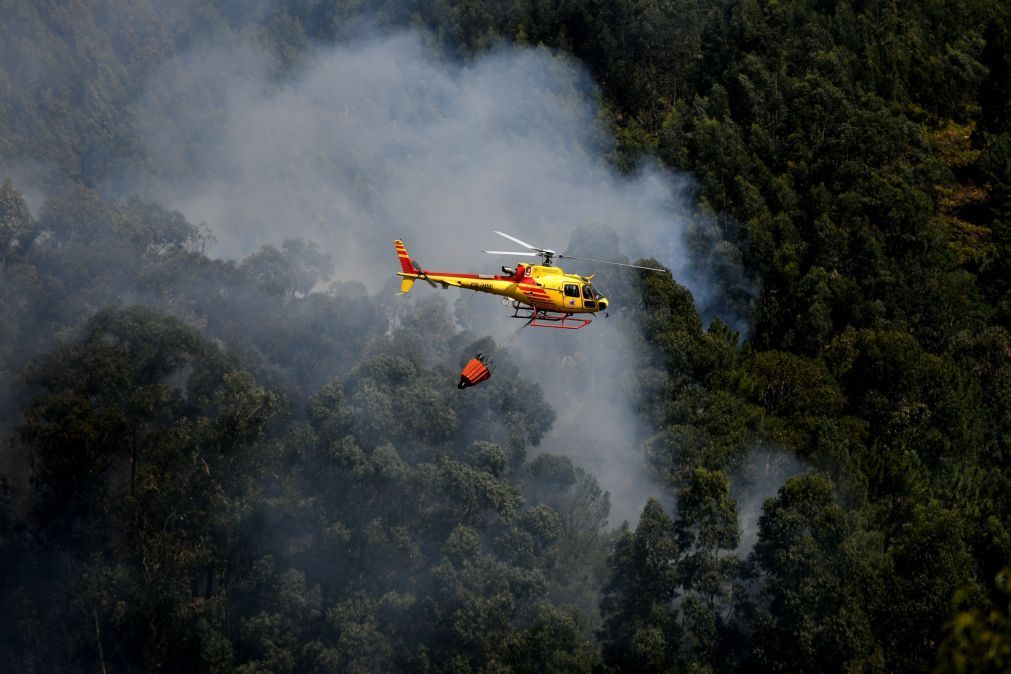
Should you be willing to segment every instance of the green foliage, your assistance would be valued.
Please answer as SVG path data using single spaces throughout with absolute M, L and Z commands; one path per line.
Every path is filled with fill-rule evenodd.
M 812 475 L 789 479 L 775 498 L 766 501 L 759 524 L 759 539 L 750 559 L 760 577 L 755 604 L 755 614 L 751 619 L 754 632 L 749 660 L 759 669 L 789 671 L 825 671 L 882 670 L 884 664 L 861 600 L 856 552 L 848 542 L 850 531 L 843 512 L 834 502 L 830 484 L 821 476 Z
M 29 243 L 27 239 L 34 228 L 34 223 L 28 208 L 20 194 L 14 189 L 10 179 L 5 179 L 0 189 L 0 251 L 3 262 L 7 263 L 8 258 L 16 259 L 17 249 Z
M 1011 592 L 1008 582 L 1011 569 L 1005 568 L 995 578 L 996 587 L 1004 595 L 1003 602 L 988 612 L 977 607 L 957 613 L 948 626 L 949 634 L 940 651 L 938 663 L 934 671 L 946 673 L 987 672 L 1004 672 L 1011 664 L 1011 602 L 1004 608 L 1003 603 Z
M 678 565 L 680 586 L 684 589 L 681 608 L 684 619 L 686 660 L 689 668 L 714 671 L 725 658 L 723 646 L 728 637 L 729 627 L 725 616 L 732 599 L 732 586 L 740 565 L 733 552 L 739 545 L 739 530 L 736 504 L 729 496 L 730 486 L 725 474 L 710 472 L 700 468 L 693 472 L 691 480 L 679 494 L 677 519 L 675 525 L 680 548 L 686 553 Z
M 284 420 L 285 397 L 261 386 L 230 357 L 179 321 L 137 308 L 101 311 L 84 326 L 77 340 L 32 362 L 24 377 L 35 396 L 19 429 L 19 440 L 32 457 L 27 519 L 13 518 L 4 500 L 0 545 L 11 557 L 4 576 L 21 575 L 36 587 L 68 590 L 28 594 L 12 585 L 0 597 L 12 623 L 24 625 L 24 637 L 2 643 L 12 660 L 54 663 L 71 656 L 98 668 L 108 661 L 179 670 L 297 671 L 316 670 L 368 671 L 406 667 L 425 659 L 435 668 L 481 668 L 492 662 L 531 672 L 542 658 L 558 671 L 593 669 L 597 661 L 584 624 L 548 603 L 549 592 L 565 574 L 555 568 L 563 549 L 567 565 L 592 564 L 577 542 L 602 552 L 601 526 L 608 508 L 581 501 L 581 491 L 552 495 L 560 510 L 525 502 L 519 485 L 511 481 L 506 452 L 492 438 L 470 443 L 453 428 L 430 423 L 441 414 L 452 421 L 455 388 L 432 384 L 441 377 L 397 357 L 378 355 L 307 400 L 307 425 Z M 400 409 L 406 399 L 422 394 L 426 405 L 376 424 L 378 410 Z M 47 651 L 33 637 L 46 631 L 62 645 Z M 583 473 L 581 490 L 600 499 L 600 489 Z
M 677 578 L 672 562 L 680 553 L 674 523 L 655 499 L 649 499 L 635 531 L 624 529 L 620 534 L 609 562 L 609 580 L 605 586 L 600 608 L 605 622 L 600 634 L 605 664 L 620 670 L 654 672 L 670 671 L 675 666 L 680 648 L 681 635 L 673 603 L 676 594 Z
M 270 295 L 280 295 L 307 294 L 318 282 L 328 280 L 333 267 L 329 256 L 319 251 L 318 246 L 299 240 L 285 240 L 280 251 L 270 246 L 265 246 L 242 262 L 239 269 L 249 275 L 252 281 Z
M 878 632 L 886 645 L 889 669 L 922 670 L 929 668 L 942 641 L 944 625 L 948 618 L 956 592 L 961 591 L 961 598 L 967 605 L 978 605 L 982 597 L 978 582 L 974 580 L 969 551 L 963 539 L 964 524 L 959 514 L 931 503 L 915 508 L 910 519 L 899 531 L 890 547 L 889 554 L 893 567 L 891 577 L 886 579 L 886 596 L 904 597 L 901 603 L 878 607 Z
M 191 656 L 198 639 L 191 626 L 204 612 L 192 602 L 191 589 L 196 582 L 208 587 L 226 582 L 230 553 L 227 538 L 248 516 L 248 502 L 264 459 L 255 449 L 271 418 L 283 408 L 283 397 L 256 384 L 236 363 L 185 325 L 141 309 L 100 311 L 85 327 L 80 340 L 34 362 L 26 372 L 26 381 L 37 393 L 18 432 L 21 440 L 33 455 L 32 487 L 28 503 L 35 541 L 25 555 L 36 562 L 29 581 L 43 588 L 73 587 L 70 594 L 4 597 L 30 631 L 54 629 L 61 634 L 80 617 L 107 636 L 99 657 L 132 661 L 150 667 L 168 657 L 167 644 L 178 644 L 181 662 Z M 48 655 L 31 641 L 24 643 L 27 657 L 55 663 L 59 648 Z M 94 662 L 94 651 L 89 650 L 85 662 Z

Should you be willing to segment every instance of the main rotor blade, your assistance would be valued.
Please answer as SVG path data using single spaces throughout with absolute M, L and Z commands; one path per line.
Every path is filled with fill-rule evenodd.
M 538 253 L 527 252 L 501 251 L 495 251 L 483 250 L 482 252 L 490 254 L 514 255 L 519 256 L 539 257 Z
M 517 238 L 510 235 L 496 230 L 492 230 L 497 234 L 514 242 L 519 244 L 524 247 L 531 250 L 543 250 L 531 245 Z
M 646 270 L 664 273 L 670 273 L 668 269 L 650 267 L 631 264 L 598 259 L 579 257 L 568 255 L 558 254 L 558 258 L 581 260 L 626 267 Z

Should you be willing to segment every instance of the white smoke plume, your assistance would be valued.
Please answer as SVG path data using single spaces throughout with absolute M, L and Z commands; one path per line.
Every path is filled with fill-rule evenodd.
M 779 490 L 789 478 L 811 471 L 812 468 L 785 450 L 765 447 L 754 448 L 747 461 L 733 474 L 731 494 L 736 500 L 741 534 L 739 546 L 735 553 L 742 559 L 747 558 L 758 539 L 760 518 L 765 501 L 777 496 Z
M 263 245 L 297 237 L 317 242 L 336 261 L 336 279 L 362 281 L 373 293 L 381 290 L 397 269 L 391 241 L 403 238 L 411 255 L 429 269 L 488 273 L 517 260 L 485 256 L 480 249 L 516 249 L 491 233 L 499 229 L 541 246 L 563 250 L 578 226 L 605 225 L 618 233 L 623 254 L 658 258 L 704 304 L 714 293 L 712 281 L 695 272 L 683 238 L 693 213 L 687 202 L 690 182 L 650 166 L 629 177 L 618 173 L 606 160 L 614 144 L 600 120 L 598 93 L 584 69 L 575 61 L 543 49 L 503 48 L 464 64 L 445 60 L 428 47 L 421 33 L 403 32 L 312 52 L 293 76 L 278 77 L 265 55 L 238 42 L 195 48 L 161 70 L 141 102 L 135 116 L 138 134 L 145 139 L 146 168 L 128 182 L 130 190 L 209 226 L 217 240 L 210 254 L 241 259 Z M 616 324 L 619 316 L 577 332 L 526 330 L 516 343 L 559 416 L 553 431 L 541 446 L 546 451 L 565 454 L 594 473 L 613 500 L 611 523 L 636 522 L 648 495 L 656 494 L 640 444 L 643 432 L 629 401 L 629 383 L 620 379 L 639 358 Z M 495 297 L 481 297 L 487 301 L 475 310 L 491 336 L 500 341 L 516 327 Z M 418 285 L 414 293 L 436 292 Z

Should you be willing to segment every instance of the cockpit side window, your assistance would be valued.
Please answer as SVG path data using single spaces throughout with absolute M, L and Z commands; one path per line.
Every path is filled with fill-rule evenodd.
M 584 299 L 589 300 L 595 300 L 593 290 L 591 285 L 587 284 L 582 287 L 582 295 Z
M 580 295 L 579 287 L 574 284 L 566 284 L 564 287 L 564 292 L 565 296 L 570 297 L 574 297 L 578 298 Z

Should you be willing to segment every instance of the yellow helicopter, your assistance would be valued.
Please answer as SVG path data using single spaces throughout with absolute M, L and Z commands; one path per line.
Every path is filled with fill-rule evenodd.
M 494 232 L 528 249 L 524 252 L 506 251 L 481 251 L 486 253 L 542 258 L 542 264 L 518 264 L 514 267 L 502 266 L 503 275 L 493 275 L 432 271 L 424 269 L 409 257 L 402 240 L 395 240 L 395 247 L 402 267 L 401 294 L 409 292 L 416 280 L 421 279 L 433 286 L 446 288 L 453 286 L 502 296 L 513 311 L 512 317 L 525 319 L 530 326 L 566 329 L 580 329 L 593 321 L 589 318 L 576 317 L 575 314 L 594 314 L 607 310 L 608 300 L 595 289 L 591 282 L 592 277 L 566 273 L 562 268 L 551 265 L 554 258 L 588 261 L 659 272 L 668 273 L 665 269 L 566 255 L 553 250 L 536 247 L 506 233 Z

